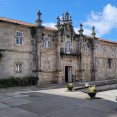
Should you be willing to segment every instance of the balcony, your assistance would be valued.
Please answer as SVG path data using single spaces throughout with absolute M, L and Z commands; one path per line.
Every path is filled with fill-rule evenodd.
M 67 51 L 66 48 L 60 48 L 60 54 L 61 56 L 65 55 L 72 56 L 79 56 L 80 54 L 78 50 L 74 49 L 70 49 L 70 51 Z

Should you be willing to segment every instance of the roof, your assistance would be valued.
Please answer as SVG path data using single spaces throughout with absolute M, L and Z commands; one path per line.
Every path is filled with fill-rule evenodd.
M 100 38 L 96 38 L 100 41 L 101 41 L 109 43 L 117 44 L 117 42 L 115 41 L 108 40 Z M 89 38 L 92 36 L 85 36 Z
M 105 42 L 117 44 L 117 42 L 115 41 L 107 40 L 100 38 L 97 39 L 104 42 Z
M 0 21 L 7 22 L 20 25 L 29 26 L 29 27 L 32 26 L 38 26 L 35 24 L 25 22 L 12 19 L 1 17 L 0 16 Z M 45 27 L 45 29 L 55 31 L 56 29 L 48 27 Z
M 38 26 L 35 24 L 25 22 L 12 19 L 1 17 L 0 16 L 0 21 L 7 22 L 11 23 L 16 24 L 27 26 L 30 26 L 28 27 L 33 26 Z M 117 42 L 116 41 L 112 41 L 99 38 L 97 39 L 104 42 L 105 42 L 117 44 Z M 45 27 L 45 29 L 52 31 L 56 31 L 56 29 L 54 28 L 49 27 Z M 88 36 L 86 37 L 90 37 L 92 36 Z

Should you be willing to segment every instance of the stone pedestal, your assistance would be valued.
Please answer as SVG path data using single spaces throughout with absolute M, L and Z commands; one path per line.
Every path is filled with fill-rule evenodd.
M 56 74 L 56 78 L 58 79 L 58 84 L 61 84 L 65 82 L 63 78 L 62 77 L 62 71 L 58 71 Z
M 38 85 L 40 84 L 43 84 L 42 73 L 40 72 L 38 72 L 38 78 L 39 76 Z

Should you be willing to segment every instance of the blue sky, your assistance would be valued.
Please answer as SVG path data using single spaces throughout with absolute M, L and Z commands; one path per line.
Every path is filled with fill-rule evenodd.
M 82 22 L 84 25 L 84 34 L 89 35 L 91 34 L 91 26 L 95 25 L 97 35 L 95 36 L 105 39 L 117 41 L 117 0 L 0 0 L 0 16 L 13 19 L 27 22 L 31 23 L 35 23 L 35 21 L 37 18 L 37 14 L 38 10 L 41 10 L 42 14 L 43 25 L 53 27 L 56 23 L 57 19 L 56 21 L 57 16 L 63 16 L 61 15 L 67 11 L 68 11 L 72 17 L 73 23 L 74 28 L 76 33 L 79 28 L 79 24 Z

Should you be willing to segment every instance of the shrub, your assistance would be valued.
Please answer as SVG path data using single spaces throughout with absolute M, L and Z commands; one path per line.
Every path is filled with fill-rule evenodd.
M 21 86 L 26 86 L 33 85 L 37 85 L 38 81 L 39 78 L 37 77 L 31 77 L 17 78 L 11 77 L 7 79 L 0 79 L 0 88 L 8 87 Z

